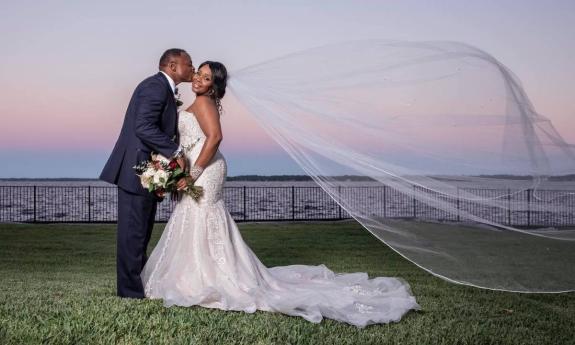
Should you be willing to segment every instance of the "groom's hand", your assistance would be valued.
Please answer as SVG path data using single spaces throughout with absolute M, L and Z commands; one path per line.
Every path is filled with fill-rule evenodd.
M 177 158 L 176 162 L 177 162 L 180 167 L 183 171 L 186 171 L 187 166 L 185 157 L 182 156 L 182 157 Z

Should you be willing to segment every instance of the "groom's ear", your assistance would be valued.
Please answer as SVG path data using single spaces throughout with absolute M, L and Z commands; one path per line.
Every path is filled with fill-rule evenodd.
M 176 68 L 177 62 L 175 60 L 171 60 L 168 64 L 168 69 L 173 72 L 177 71 L 176 70 Z

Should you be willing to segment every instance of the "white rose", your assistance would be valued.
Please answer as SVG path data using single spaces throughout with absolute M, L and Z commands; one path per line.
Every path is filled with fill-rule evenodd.
M 147 176 L 144 174 L 143 174 L 140 179 L 142 186 L 146 189 L 148 189 L 149 185 L 149 184 L 152 180 L 152 176 Z
M 153 179 L 154 183 L 162 187 L 165 187 L 168 179 L 168 174 L 163 170 L 159 170 L 154 174 Z
M 142 175 L 142 177 L 145 177 L 151 179 L 154 175 L 154 169 L 150 167 L 144 171 Z

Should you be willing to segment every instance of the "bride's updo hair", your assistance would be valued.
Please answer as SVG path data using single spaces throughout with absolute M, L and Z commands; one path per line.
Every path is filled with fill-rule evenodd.
M 213 91 L 208 94 L 216 103 L 217 107 L 220 112 L 222 111 L 221 100 L 224 97 L 226 89 L 228 76 L 227 71 L 225 67 L 222 63 L 213 61 L 205 61 L 199 65 L 198 70 L 205 65 L 208 65 L 211 71 L 213 83 L 212 87 Z

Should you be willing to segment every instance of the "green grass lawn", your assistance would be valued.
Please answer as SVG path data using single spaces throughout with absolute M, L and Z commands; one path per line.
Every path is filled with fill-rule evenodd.
M 368 272 L 370 276 L 399 276 L 409 282 L 422 310 L 408 313 L 399 323 L 368 326 L 365 330 L 327 319 L 318 325 L 301 318 L 266 312 L 250 314 L 201 308 L 163 307 L 161 301 L 122 299 L 115 297 L 115 225 L 16 225 L 0 224 L 0 344 L 542 344 L 575 344 L 575 294 L 522 294 L 487 291 L 448 283 L 432 276 L 414 266 L 389 249 L 354 222 L 328 223 L 278 223 L 244 224 L 240 226 L 244 238 L 266 266 L 297 264 L 325 264 L 336 272 Z M 157 225 L 150 250 L 160 235 L 163 225 Z

